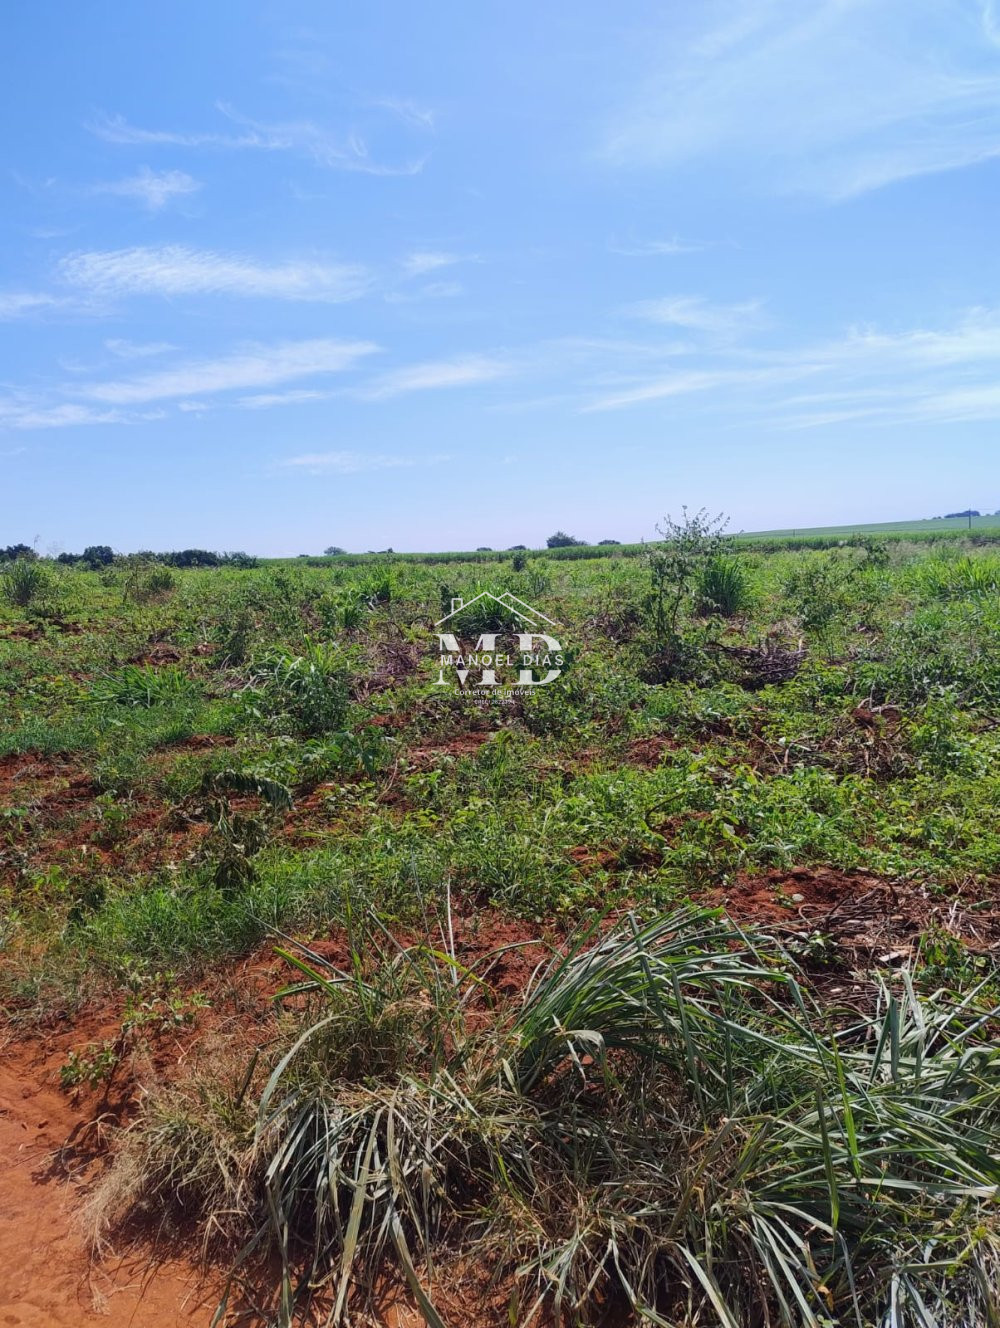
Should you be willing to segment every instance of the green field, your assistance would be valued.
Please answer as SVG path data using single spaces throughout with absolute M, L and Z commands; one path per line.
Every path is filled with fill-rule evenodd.
M 863 535 L 877 535 L 899 537 L 922 537 L 949 534 L 961 535 L 973 532 L 1000 533 L 1000 514 L 986 514 L 976 517 L 935 518 L 911 521 L 902 521 L 821 527 L 772 530 L 742 533 L 742 539 L 774 540 L 798 537 L 810 537 L 829 539 Z
M 220 1298 L 235 1260 L 227 1323 L 322 1323 L 341 1297 L 356 1322 L 389 1293 L 435 1328 L 468 1322 L 468 1304 L 483 1304 L 482 1328 L 555 1322 L 720 1326 L 995 1325 L 1000 1246 L 996 1193 L 1000 1136 L 1000 554 L 962 541 L 873 540 L 831 548 L 751 547 L 694 525 L 658 546 L 498 555 L 305 559 L 191 569 L 120 556 L 95 570 L 26 556 L 0 565 L 0 1006 L 6 1092 L 0 1123 L 14 1143 L 69 1118 L 50 1155 L 71 1171 L 97 1242 L 144 1248 L 149 1267 L 183 1241 L 210 1254 L 208 1281 Z M 465 654 L 520 652 L 518 602 L 557 640 L 508 696 L 462 684 L 434 627 L 462 599 L 455 636 Z

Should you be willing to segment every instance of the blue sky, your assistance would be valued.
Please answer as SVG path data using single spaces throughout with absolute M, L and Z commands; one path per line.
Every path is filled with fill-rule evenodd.
M 0 544 L 24 539 L 47 551 L 106 541 L 118 548 L 204 546 L 280 554 L 322 550 L 537 545 L 558 526 L 586 539 L 648 537 L 664 513 L 704 504 L 746 529 L 917 517 L 968 506 L 1000 508 L 996 442 L 1000 428 L 1000 5 L 991 0 L 712 0 L 611 6 L 591 0 L 429 5 L 177 0 L 160 6 L 55 1 L 7 10 L 0 264 Z

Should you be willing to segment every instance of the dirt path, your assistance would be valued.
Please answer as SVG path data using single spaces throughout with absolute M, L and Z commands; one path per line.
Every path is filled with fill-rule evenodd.
M 0 1043 L 0 1328 L 78 1328 L 91 1324 L 112 1328 L 206 1328 L 216 1300 L 191 1264 L 174 1258 L 155 1263 L 148 1253 L 93 1264 L 88 1254 L 79 1215 L 89 1182 L 98 1168 L 80 1149 L 75 1152 L 76 1165 L 65 1163 L 67 1141 L 79 1140 L 86 1117 L 59 1088 L 58 1067 L 65 1055 L 41 1044 Z

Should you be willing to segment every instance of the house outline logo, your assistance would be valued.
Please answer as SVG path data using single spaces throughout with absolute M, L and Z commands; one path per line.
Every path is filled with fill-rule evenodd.
M 509 591 L 497 594 L 485 589 L 468 601 L 458 596 L 451 598 L 451 610 L 433 625 L 438 644 L 438 677 L 436 686 L 448 686 L 450 681 L 481 704 L 485 701 L 510 702 L 514 697 L 554 681 L 560 676 L 566 661 L 562 646 L 552 632 L 559 624 Z M 505 630 L 479 630 L 475 646 L 465 645 L 459 638 L 461 614 L 476 605 L 486 607 L 491 604 L 507 612 L 515 621 Z M 505 676 L 516 672 L 516 683 L 504 681 Z M 507 647 L 497 644 L 505 637 L 512 642 Z M 478 679 L 471 676 L 473 669 L 482 670 Z M 536 671 L 544 672 L 544 677 L 536 677 Z
M 452 598 L 450 612 L 435 623 L 434 627 L 440 627 L 484 599 L 489 600 L 513 613 L 517 617 L 530 626 L 537 627 L 539 622 L 544 622 L 553 627 L 558 626 L 556 622 L 531 606 L 508 590 L 499 596 L 490 591 L 482 591 L 466 603 L 460 596 Z

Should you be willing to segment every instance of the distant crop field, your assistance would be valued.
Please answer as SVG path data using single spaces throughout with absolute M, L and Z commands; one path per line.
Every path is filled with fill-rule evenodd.
M 961 535 L 979 531 L 1000 533 L 1000 514 L 985 514 L 978 517 L 945 517 L 911 521 L 872 523 L 860 523 L 838 526 L 789 528 L 743 533 L 740 538 L 765 540 L 802 537 L 836 538 L 857 535 L 919 536 L 949 534 Z
M 803 527 L 758 531 L 729 531 L 737 544 L 750 544 L 764 548 L 796 547 L 821 549 L 871 536 L 891 541 L 935 542 L 966 538 L 977 544 L 1000 542 L 1000 513 L 975 517 L 939 518 L 911 521 L 848 524 L 822 527 Z M 269 559 L 271 563 L 353 566 L 390 561 L 419 564 L 504 564 L 510 562 L 517 550 L 483 549 L 472 551 L 398 551 L 389 550 L 345 553 L 333 555 L 301 555 L 297 558 Z M 659 541 L 655 538 L 644 542 L 611 544 L 582 544 L 565 547 L 525 549 L 526 554 L 563 562 L 637 558 Z

